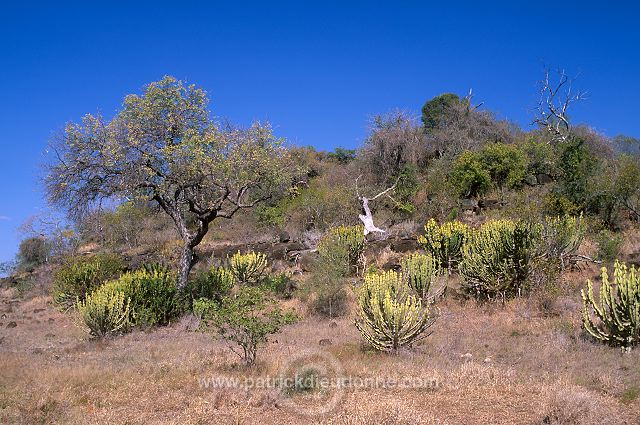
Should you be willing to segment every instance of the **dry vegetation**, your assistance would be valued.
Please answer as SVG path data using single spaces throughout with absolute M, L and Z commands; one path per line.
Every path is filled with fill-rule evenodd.
M 497 423 L 560 424 L 640 423 L 637 413 L 640 406 L 640 351 L 622 356 L 618 350 L 588 342 L 581 334 L 577 285 L 568 285 L 566 294 L 541 302 L 540 297 L 515 299 L 504 306 L 463 302 L 450 298 L 440 305 L 440 318 L 433 334 L 417 347 L 396 356 L 373 352 L 364 348 L 350 318 L 331 320 L 308 317 L 271 338 L 253 369 L 244 369 L 223 342 L 213 340 L 209 335 L 194 331 L 194 320 L 186 318 L 179 323 L 147 332 L 137 331 L 115 339 L 92 341 L 70 316 L 57 311 L 45 294 L 19 299 L 15 288 L 2 289 L 0 414 L 1 423 L 140 423 L 190 424 L 205 423 L 250 424 L 254 423 L 421 424 Z M 288 397 L 274 389 L 209 389 L 201 387 L 198 379 L 214 376 L 272 376 L 296 352 L 309 348 L 325 350 L 337 359 L 348 377 L 421 377 L 437 381 L 437 387 L 417 389 L 346 389 L 337 408 L 323 416 L 304 417 L 287 407 Z M 581 282 L 598 274 L 595 266 L 566 275 L 568 281 Z M 305 310 L 297 299 L 287 302 L 304 316 Z M 36 286 L 31 294 L 47 292 Z

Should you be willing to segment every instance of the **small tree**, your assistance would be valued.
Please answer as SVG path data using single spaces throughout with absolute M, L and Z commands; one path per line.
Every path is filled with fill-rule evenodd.
M 284 313 L 276 306 L 275 301 L 267 296 L 262 289 L 255 287 L 242 286 L 235 295 L 227 297 L 219 304 L 211 300 L 201 299 L 194 302 L 194 313 L 200 316 L 203 320 L 202 326 L 206 330 L 213 329 L 224 339 L 239 346 L 240 352 L 231 346 L 232 351 L 241 357 L 245 364 L 249 366 L 255 363 L 258 347 L 267 340 L 267 336 L 278 332 L 283 325 L 293 323 L 296 319 L 292 313 Z
M 206 92 L 169 76 L 146 86 L 142 95 L 127 95 L 122 108 L 110 122 L 99 115 L 86 115 L 81 122 L 68 124 L 52 147 L 56 155 L 55 159 L 48 167 L 46 190 L 52 203 L 78 215 L 105 199 L 144 199 L 154 201 L 172 219 L 183 242 L 178 287 L 182 289 L 186 285 L 189 272 L 194 262 L 194 249 L 203 239 L 211 222 L 217 218 L 231 218 L 238 210 L 251 207 L 270 198 L 290 182 L 297 171 L 282 140 L 275 137 L 269 125 L 254 124 L 246 129 L 217 125 L 210 117 Z

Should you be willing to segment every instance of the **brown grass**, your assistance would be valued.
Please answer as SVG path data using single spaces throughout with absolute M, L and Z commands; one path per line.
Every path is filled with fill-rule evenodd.
M 580 305 L 576 285 L 551 301 L 554 314 L 542 312 L 535 297 L 515 300 L 504 306 L 485 305 L 448 299 L 440 307 L 440 316 L 433 333 L 419 345 L 396 356 L 373 352 L 362 346 L 361 339 L 348 317 L 333 321 L 309 317 L 275 335 L 259 354 L 258 364 L 252 369 L 243 368 L 224 343 L 191 329 L 193 324 L 186 321 L 146 333 L 137 331 L 112 340 L 92 341 L 67 315 L 55 310 L 46 295 L 17 302 L 15 290 L 4 289 L 0 294 L 0 309 L 5 316 L 0 321 L 0 423 L 123 424 L 300 424 L 556 424 L 639 424 L 640 350 L 623 356 L 615 349 L 594 344 L 582 336 L 579 320 Z M 202 388 L 197 379 L 215 376 L 242 377 L 271 377 L 298 353 L 310 348 L 326 353 L 339 361 L 345 375 L 359 378 L 392 377 L 422 377 L 438 383 L 434 387 L 405 389 L 366 388 L 345 390 L 341 402 L 328 414 L 308 418 L 287 407 L 291 399 L 300 405 L 313 404 L 319 395 L 287 397 L 275 389 Z M 567 275 L 565 280 L 582 282 L 598 269 L 592 268 Z M 295 300 L 289 303 L 299 311 L 305 309 Z M 18 323 L 16 328 L 5 327 L 10 320 Z M 320 348 L 319 340 L 331 341 Z

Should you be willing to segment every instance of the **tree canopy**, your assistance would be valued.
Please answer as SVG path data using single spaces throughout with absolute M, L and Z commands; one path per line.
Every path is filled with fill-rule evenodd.
M 122 109 L 109 122 L 100 115 L 87 115 L 78 123 L 69 123 L 52 145 L 57 159 L 47 168 L 46 189 L 50 202 L 66 209 L 76 217 L 107 199 L 146 199 L 154 201 L 171 217 L 184 243 L 181 267 L 181 284 L 185 284 L 193 259 L 193 249 L 203 238 L 211 221 L 218 217 L 231 218 L 239 209 L 249 208 L 271 197 L 290 183 L 296 171 L 283 140 L 275 137 L 270 126 L 256 123 L 245 129 L 215 122 L 210 116 L 207 96 L 204 90 L 167 76 L 146 86 L 142 95 L 132 94 L 125 97 Z

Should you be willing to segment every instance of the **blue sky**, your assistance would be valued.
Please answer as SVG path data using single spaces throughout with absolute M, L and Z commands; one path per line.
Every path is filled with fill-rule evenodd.
M 640 138 L 638 111 L 640 96 L 640 31 L 638 27 L 639 7 L 632 2 L 451 2 L 351 1 L 295 2 L 166 2 L 157 0 L 152 2 L 3 2 L 0 11 L 0 183 L 0 261 L 12 259 L 18 243 L 16 228 L 30 215 L 41 213 L 45 207 L 39 181 L 44 150 L 51 135 L 68 121 L 78 120 L 84 113 L 100 111 L 110 117 L 118 108 L 125 94 L 139 91 L 143 85 L 169 74 L 200 85 L 209 92 L 213 114 L 245 125 L 256 119 L 272 121 L 278 133 L 295 143 L 325 148 L 358 146 L 364 138 L 369 117 L 396 107 L 418 112 L 425 100 L 444 92 L 466 93 L 471 87 L 486 107 L 527 127 L 535 101 L 535 83 L 541 76 L 543 64 L 562 66 L 572 73 L 580 72 L 579 86 L 589 91 L 589 99 L 574 110 L 574 120 L 587 123 L 609 135 L 622 133 Z

